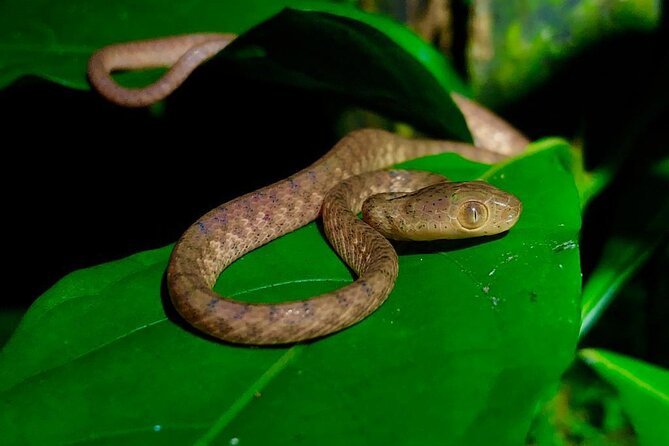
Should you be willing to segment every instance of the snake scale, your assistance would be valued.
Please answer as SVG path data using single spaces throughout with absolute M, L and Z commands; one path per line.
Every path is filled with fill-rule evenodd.
M 487 109 L 456 94 L 451 95 L 460 108 L 474 137 L 475 146 L 452 141 L 409 139 L 382 130 L 362 129 L 350 133 L 314 164 L 283 180 L 225 203 L 207 213 L 185 231 L 173 250 L 167 272 L 167 284 L 173 304 L 186 321 L 205 333 L 228 342 L 255 345 L 292 343 L 325 336 L 359 322 L 381 305 L 391 292 L 398 273 L 397 255 L 387 238 L 403 240 L 426 240 L 475 237 L 501 233 L 511 228 L 519 218 L 523 206 L 516 197 L 481 181 L 458 183 L 428 172 L 383 169 L 405 160 L 443 152 L 455 152 L 467 158 L 489 163 L 496 162 L 522 150 L 529 141 L 522 134 Z M 221 296 L 211 290 L 221 272 L 241 256 L 316 219 L 322 214 L 325 233 L 338 254 L 359 277 L 354 282 L 340 289 L 304 300 L 275 303 L 248 303 Z M 206 33 L 171 37 L 112 45 L 95 52 L 89 62 L 88 72 L 91 83 L 106 98 L 121 105 L 139 108 L 161 100 L 177 88 L 197 66 L 218 52 L 234 39 L 235 35 Z M 165 75 L 154 84 L 138 89 L 127 89 L 116 84 L 109 74 L 115 70 L 133 70 L 160 66 L 170 67 Z M 362 209 L 363 221 L 356 216 Z

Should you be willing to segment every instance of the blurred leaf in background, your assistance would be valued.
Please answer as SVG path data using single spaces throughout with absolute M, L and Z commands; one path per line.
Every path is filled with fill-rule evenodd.
M 582 349 L 579 356 L 608 382 L 618 390 L 624 409 L 634 424 L 640 446 L 650 446 L 664 444 L 669 437 L 669 426 L 666 421 L 669 417 L 669 371 L 625 356 L 601 350 L 591 349 Z
M 634 429 L 620 401 L 615 388 L 603 381 L 589 368 L 580 361 L 576 361 L 564 375 L 560 386 L 555 393 L 538 412 L 528 437 L 528 445 L 545 446 L 569 446 L 573 445 L 592 446 L 634 446 L 638 444 L 635 436 Z

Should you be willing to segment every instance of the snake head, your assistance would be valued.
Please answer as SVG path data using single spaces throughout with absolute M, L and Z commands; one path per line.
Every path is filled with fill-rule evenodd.
M 374 195 L 365 201 L 362 208 L 363 219 L 386 237 L 397 240 L 413 240 L 422 241 L 444 239 L 458 239 L 498 234 L 507 231 L 516 224 L 522 211 L 522 204 L 518 198 L 511 194 L 482 181 L 469 182 L 442 182 L 408 193 L 385 193 Z

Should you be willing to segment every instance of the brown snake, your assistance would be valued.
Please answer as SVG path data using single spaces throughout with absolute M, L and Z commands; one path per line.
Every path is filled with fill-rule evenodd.
M 385 237 L 408 240 L 430 240 L 442 238 L 462 238 L 496 234 L 507 230 L 515 224 L 522 210 L 521 202 L 512 195 L 480 181 L 455 183 L 433 173 L 400 170 L 379 171 L 396 163 L 430 154 L 454 152 L 471 159 L 492 163 L 519 152 L 529 142 L 524 136 L 491 112 L 454 93 L 453 98 L 463 113 L 478 147 L 451 141 L 407 139 L 382 130 L 364 129 L 351 132 L 314 164 L 286 179 L 230 201 L 205 214 L 185 232 L 173 250 L 167 272 L 167 283 L 173 304 L 186 321 L 206 333 L 229 342 L 245 344 L 285 344 L 323 336 L 345 328 L 363 319 L 383 303 L 392 289 L 398 272 L 397 254 Z M 304 300 L 278 303 L 247 303 L 219 296 L 212 288 L 221 272 L 241 256 L 316 219 L 322 213 L 326 235 L 337 252 L 359 277 L 356 281 L 340 289 Z M 198 65 L 225 47 L 236 36 L 228 34 L 194 34 L 108 46 L 98 51 L 90 59 L 88 72 L 91 83 L 109 100 L 125 106 L 145 106 L 164 98 L 177 88 Z M 160 80 L 144 89 L 128 89 L 118 85 L 109 77 L 112 70 L 140 69 L 160 66 L 171 67 Z M 366 223 L 356 218 L 361 209 Z

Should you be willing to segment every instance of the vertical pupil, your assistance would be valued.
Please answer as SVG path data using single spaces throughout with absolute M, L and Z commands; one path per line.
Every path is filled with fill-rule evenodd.
M 476 206 L 472 205 L 471 205 L 470 209 L 472 222 L 475 223 L 478 221 L 478 212 Z
M 467 229 L 476 229 L 482 226 L 488 220 L 488 209 L 481 203 L 473 201 L 469 201 L 462 206 L 459 211 L 458 218 L 459 221 L 462 226 Z

